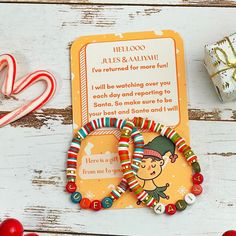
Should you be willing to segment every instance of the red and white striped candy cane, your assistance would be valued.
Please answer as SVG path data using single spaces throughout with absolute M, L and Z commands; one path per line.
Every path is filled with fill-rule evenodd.
M 2 86 L 1 93 L 7 96 L 15 95 L 19 93 L 30 86 L 39 81 L 42 81 L 46 83 L 46 87 L 43 93 L 39 96 L 32 100 L 26 104 L 8 113 L 4 114 L 0 116 L 0 128 L 32 112 L 41 107 L 49 101 L 53 96 L 55 92 L 56 88 L 56 81 L 53 75 L 46 71 L 42 70 L 36 71 L 27 75 L 16 81 L 16 62 L 13 56 L 9 54 L 5 54 L 0 56 L 0 72 L 7 67 L 7 74 Z

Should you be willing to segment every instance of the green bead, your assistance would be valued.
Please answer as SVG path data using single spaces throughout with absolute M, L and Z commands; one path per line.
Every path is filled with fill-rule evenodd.
M 177 133 L 175 133 L 171 139 L 173 143 L 174 142 L 175 143 L 178 138 L 180 138 L 179 134 Z
M 142 201 L 146 204 L 149 203 L 150 199 L 151 201 L 152 196 L 150 195 L 149 195 Z
M 128 142 L 127 144 L 121 144 L 118 146 L 123 147 L 129 147 L 129 146 Z
M 195 173 L 197 173 L 201 172 L 201 170 L 200 166 L 198 162 L 193 162 L 192 165 L 192 167 Z
M 82 196 L 80 192 L 75 192 L 71 194 L 71 198 L 72 202 L 76 204 L 80 202 L 82 198 Z
M 134 195 L 137 195 L 142 192 L 142 188 L 138 188 L 134 193 L 136 194 Z
M 75 182 L 75 178 L 72 177 L 68 177 L 70 178 L 67 178 L 68 182 Z
M 109 208 L 113 205 L 113 201 L 110 197 L 106 197 L 102 200 L 102 204 L 103 208 Z
M 178 211 L 182 211 L 186 209 L 187 205 L 187 203 L 183 200 L 178 200 L 175 205 Z
M 185 150 L 184 155 L 187 159 L 188 158 L 194 155 L 194 153 L 191 149 L 186 151 Z

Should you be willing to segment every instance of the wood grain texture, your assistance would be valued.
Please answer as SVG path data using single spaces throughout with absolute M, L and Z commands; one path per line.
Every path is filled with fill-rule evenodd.
M 121 1 L 115 0 L 0 0 L 0 2 L 3 2 L 10 3 L 8 2 L 17 3 L 51 3 L 62 4 L 60 3 L 67 4 L 87 4 L 92 5 L 90 4 L 113 5 L 142 5 L 163 6 L 185 6 L 206 7 L 235 7 L 236 5 L 236 0 L 157 0 L 159 1 L 153 0 L 119 0 Z
M 234 19 L 236 12 L 236 8 L 199 8 L 138 6 L 134 7 L 130 6 L 62 5 L 32 4 L 0 4 L 0 17 L 5 20 L 0 23 L 0 47 L 2 52 L 13 53 L 17 58 L 19 67 L 18 74 L 22 75 L 36 69 L 47 69 L 55 73 L 58 81 L 58 89 L 54 99 L 41 110 L 12 124 L 0 129 L 1 138 L 0 147 L 0 219 L 11 216 L 18 218 L 23 222 L 28 231 L 42 232 L 42 236 L 49 235 L 107 234 L 114 235 L 153 235 L 157 233 L 161 235 L 198 236 L 211 236 L 220 235 L 225 231 L 235 227 L 236 203 L 236 176 L 235 172 L 236 158 L 235 135 L 236 103 L 221 104 L 218 99 L 203 65 L 203 48 L 206 43 L 215 41 L 233 32 L 236 27 Z M 106 33 L 118 33 L 128 31 L 140 31 L 149 30 L 160 31 L 160 29 L 173 29 L 180 33 L 185 41 L 191 139 L 191 143 L 195 151 L 199 155 L 206 181 L 204 188 L 205 193 L 192 208 L 175 217 L 158 217 L 147 209 L 110 210 L 96 213 L 85 211 L 81 211 L 70 202 L 67 195 L 64 191 L 65 179 L 65 158 L 72 134 L 69 52 L 70 43 L 77 37 L 84 35 Z M 18 100 L 2 98 L 0 104 L 1 113 L 10 110 L 37 95 L 43 85 L 36 85 L 17 97 Z M 135 225 L 134 229 L 129 225 Z
M 85 233 L 85 234 L 73 232 L 56 232 L 56 231 L 52 233 L 53 232 L 37 231 L 34 230 L 34 232 L 29 230 L 25 230 L 24 232 L 25 234 L 30 233 L 36 233 L 41 236 L 106 236 L 103 234 L 89 234 Z M 115 236 L 117 235 L 112 235 Z
M 72 117 L 72 108 L 73 107 L 69 106 L 65 108 L 51 108 L 43 109 L 40 111 L 32 113 L 10 124 L 10 126 L 15 127 L 29 127 L 37 129 L 44 127 L 50 128 L 50 126 L 51 122 L 58 121 L 63 125 L 72 125 L 73 122 Z M 196 109 L 189 109 L 189 120 L 210 121 L 236 121 L 236 112 L 235 110 L 231 110 L 223 111 L 216 109 L 208 110 L 210 111 L 198 109 L 194 108 Z M 0 111 L 0 115 L 6 113 Z M 227 116 L 223 114 L 227 112 Z
M 7 141 L 8 145 L 1 143 L 0 148 L 5 157 L 1 157 L 1 183 L 0 187 L 1 193 L 0 197 L 1 207 L 1 217 L 13 216 L 21 219 L 28 230 L 71 233 L 75 232 L 86 233 L 97 233 L 125 235 L 144 235 L 156 232 L 156 226 L 163 235 L 218 235 L 225 230 L 234 227 L 234 221 L 230 220 L 236 211 L 235 184 L 235 134 L 231 133 L 232 127 L 231 122 L 208 122 L 190 121 L 192 146 L 199 155 L 206 181 L 204 187 L 205 194 L 200 197 L 194 206 L 176 217 L 169 217 L 163 216 L 158 218 L 148 209 L 110 210 L 96 213 L 80 210 L 68 200 L 68 194 L 64 193 L 65 175 L 64 169 L 66 152 L 70 139 L 72 126 L 63 126 L 58 122 L 54 122 L 49 129 L 45 128 L 32 132 L 32 128 L 17 129 L 9 126 L 1 129 L 1 134 Z M 129 228 L 131 223 L 138 224 L 134 229 Z M 147 218 L 149 222 L 148 226 L 143 223 Z M 15 139 L 20 141 L 10 145 Z M 202 223 L 199 229 L 197 222 Z M 203 214 L 208 216 L 201 219 Z M 167 228 L 166 224 L 172 226 Z

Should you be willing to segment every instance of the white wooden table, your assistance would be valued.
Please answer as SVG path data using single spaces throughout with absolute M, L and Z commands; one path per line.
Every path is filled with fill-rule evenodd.
M 227 230 L 236 228 L 236 103 L 221 104 L 215 94 L 213 87 L 203 66 L 203 48 L 206 43 L 213 42 L 224 36 L 236 31 L 236 1 L 198 0 L 141 0 L 124 0 L 119 2 L 112 0 L 42 0 L 41 3 L 33 4 L 36 0 L 31 0 L 27 3 L 12 3 L 2 0 L 0 4 L 0 53 L 13 53 L 18 61 L 20 75 L 39 68 L 48 69 L 55 73 L 59 86 L 55 97 L 44 109 L 26 117 L 10 125 L 0 129 L 0 220 L 10 217 L 16 217 L 22 221 L 27 231 L 34 231 L 43 236 L 97 234 L 128 235 L 167 235 L 196 236 L 205 235 L 216 236 Z M 65 161 L 66 153 L 72 134 L 71 97 L 70 79 L 69 48 L 73 40 L 77 37 L 83 35 L 132 31 L 160 30 L 161 29 L 172 29 L 178 31 L 182 36 L 185 42 L 190 125 L 191 135 L 191 145 L 199 156 L 203 171 L 206 179 L 204 187 L 205 193 L 193 208 L 175 217 L 158 217 L 146 209 L 134 209 L 101 211 L 97 215 L 89 211 L 79 211 L 68 200 L 68 195 L 64 193 L 65 177 Z M 16 100 L 0 98 L 0 112 L 8 111 L 17 105 Z M 40 86 L 35 86 L 20 96 L 18 103 L 28 100 L 34 92 L 38 93 Z

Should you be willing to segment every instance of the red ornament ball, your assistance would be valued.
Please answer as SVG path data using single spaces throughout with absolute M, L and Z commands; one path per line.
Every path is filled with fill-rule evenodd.
M 23 236 L 23 232 L 24 230 L 22 225 L 18 220 L 11 218 L 4 220 L 0 225 L 0 236 Z
M 38 234 L 34 233 L 29 233 L 27 234 L 23 235 L 25 236 L 40 236 Z
M 232 230 L 228 230 L 230 231 L 226 231 L 222 236 L 236 236 L 236 231 Z

